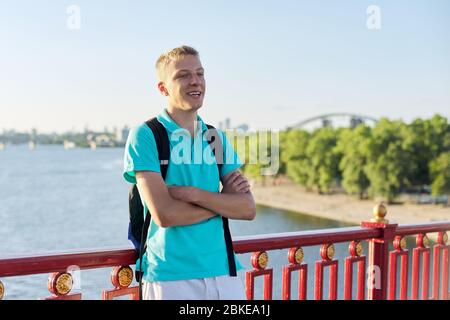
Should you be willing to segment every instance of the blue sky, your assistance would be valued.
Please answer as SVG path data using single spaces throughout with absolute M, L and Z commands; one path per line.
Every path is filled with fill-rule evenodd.
M 215 125 L 227 117 L 231 118 L 232 124 L 247 123 L 253 128 L 283 128 L 310 117 L 329 112 L 352 112 L 377 117 L 385 116 L 409 121 L 417 117 L 431 117 L 435 112 L 450 118 L 450 0 L 388 0 L 244 1 L 116 1 L 61 1 L 53 0 L 41 1 L 1 0 L 0 5 L 0 129 L 26 130 L 34 127 L 41 131 L 82 130 L 86 124 L 93 129 L 126 125 L 133 126 L 158 113 L 165 105 L 165 100 L 156 89 L 155 61 L 162 52 L 185 43 L 199 49 L 206 72 L 207 89 L 205 103 L 199 114 L 208 122 Z M 369 30 L 366 24 L 370 15 L 366 11 L 371 4 L 381 9 L 381 30 Z M 80 7 L 81 26 L 80 30 L 70 30 L 66 24 L 70 15 L 66 11 L 71 4 Z

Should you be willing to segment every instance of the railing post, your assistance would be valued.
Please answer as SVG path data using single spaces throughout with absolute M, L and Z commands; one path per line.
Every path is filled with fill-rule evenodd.
M 389 221 L 383 218 L 387 215 L 387 209 L 382 203 L 374 207 L 373 212 L 374 218 L 370 219 L 370 221 L 363 221 L 360 226 L 367 228 L 376 228 L 381 230 L 381 234 L 379 238 L 373 238 L 369 240 L 368 267 L 367 300 L 387 300 L 387 285 L 388 265 L 389 243 L 394 239 L 397 227 L 396 223 L 389 223 Z

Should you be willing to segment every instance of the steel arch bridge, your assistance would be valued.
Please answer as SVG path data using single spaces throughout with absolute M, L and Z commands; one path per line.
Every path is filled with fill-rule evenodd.
M 310 124 L 318 121 L 322 121 L 322 127 L 327 127 L 332 126 L 333 120 L 345 118 L 349 120 L 349 127 L 354 127 L 362 123 L 376 124 L 379 121 L 376 118 L 364 115 L 351 113 L 330 113 L 328 114 L 324 114 L 309 118 L 301 121 L 290 127 L 291 128 L 303 128 Z

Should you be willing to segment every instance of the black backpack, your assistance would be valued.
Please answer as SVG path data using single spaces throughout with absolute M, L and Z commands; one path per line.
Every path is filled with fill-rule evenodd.
M 144 209 L 142 204 L 137 185 L 134 183 L 129 192 L 129 219 L 128 238 L 133 244 L 140 262 L 140 268 L 135 273 L 137 282 L 139 280 L 139 296 L 142 301 L 142 258 L 143 254 L 146 250 L 146 241 L 151 218 L 151 214 L 148 210 L 144 221 L 143 213 Z M 159 161 L 162 178 L 165 180 L 169 163 L 170 153 L 170 144 L 167 132 L 164 126 L 155 117 L 146 122 L 147 126 L 152 130 L 157 147 Z M 228 219 L 222 216 L 223 228 L 228 260 L 229 272 L 229 276 L 237 276 L 235 263 L 233 246 L 230 232 Z M 207 124 L 208 130 L 208 144 L 216 143 L 213 149 L 216 160 L 218 166 L 219 172 L 223 163 L 223 147 L 217 131 L 213 126 Z

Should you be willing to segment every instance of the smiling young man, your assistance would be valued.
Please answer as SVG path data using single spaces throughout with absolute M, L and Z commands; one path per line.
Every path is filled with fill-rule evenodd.
M 156 64 L 159 92 L 167 98 L 167 105 L 157 117 L 168 133 L 171 153 L 165 181 L 161 174 L 158 151 L 152 130 L 144 123 L 130 132 L 125 149 L 124 162 L 124 176 L 127 181 L 137 185 L 144 207 L 144 216 L 149 209 L 152 217 L 147 238 L 147 250 L 143 257 L 143 299 L 217 299 L 245 299 L 244 288 L 240 280 L 231 269 L 241 270 L 242 267 L 233 251 L 227 253 L 227 246 L 225 238 L 225 219 L 252 220 L 256 213 L 255 205 L 248 181 L 238 170 L 241 166 L 239 159 L 223 132 L 217 131 L 222 144 L 223 164 L 218 165 L 210 144 L 207 139 L 208 127 L 198 115 L 198 111 L 202 106 L 205 93 L 205 84 L 204 71 L 197 50 L 187 46 L 181 46 L 161 55 Z M 229 255 L 233 256 L 235 265 L 230 267 Z M 220 181 L 224 187 L 220 191 Z

